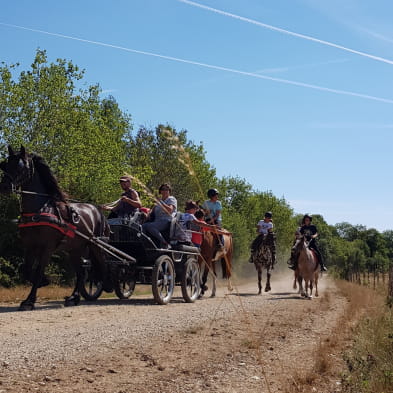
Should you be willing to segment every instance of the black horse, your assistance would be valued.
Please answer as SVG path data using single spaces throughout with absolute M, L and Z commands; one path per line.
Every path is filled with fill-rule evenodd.
M 31 291 L 25 300 L 21 302 L 19 310 L 33 310 L 38 288 L 48 283 L 44 274 L 45 268 L 55 252 L 66 251 L 77 275 L 76 285 L 71 296 L 65 299 L 65 306 L 76 305 L 80 302 L 79 288 L 82 284 L 83 277 L 82 258 L 88 254 L 94 262 L 101 279 L 104 283 L 104 290 L 112 290 L 102 250 L 88 240 L 92 237 L 108 237 L 110 230 L 105 218 L 98 208 L 90 204 L 80 203 L 67 203 L 66 196 L 60 188 L 55 177 L 48 166 L 41 157 L 35 154 L 28 154 L 22 145 L 19 152 L 14 152 L 9 145 L 8 149 L 9 155 L 7 159 L 0 163 L 0 169 L 5 173 L 0 183 L 0 193 L 7 194 L 18 191 L 21 195 L 21 214 L 19 224 L 20 237 L 25 249 L 24 269 L 32 284 Z

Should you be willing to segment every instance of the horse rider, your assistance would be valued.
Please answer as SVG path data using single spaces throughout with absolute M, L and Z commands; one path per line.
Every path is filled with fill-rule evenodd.
M 163 183 L 159 188 L 159 193 L 161 194 L 161 198 L 157 199 L 156 203 L 150 212 L 148 218 L 148 222 L 145 222 L 142 226 L 143 231 L 153 236 L 159 242 L 160 248 L 166 249 L 170 248 L 170 246 L 161 233 L 169 227 L 173 217 L 175 217 L 177 209 L 177 199 L 173 196 L 170 195 L 172 190 L 170 185 L 167 183 Z
M 222 205 L 218 199 L 219 195 L 218 189 L 212 188 L 207 191 L 207 195 L 209 199 L 203 203 L 202 208 L 205 212 L 205 220 L 207 224 L 216 225 L 220 230 L 222 227 L 222 215 L 221 217 Z M 218 248 L 222 249 L 224 247 L 224 243 L 223 236 L 219 234 L 218 239 Z
M 308 214 L 305 214 L 302 220 L 301 226 L 298 229 L 295 235 L 296 239 L 300 236 L 305 236 L 306 240 L 309 241 L 308 247 L 313 250 L 317 256 L 321 271 L 327 271 L 326 267 L 323 260 L 322 255 L 316 243 L 316 239 L 318 235 L 317 227 L 312 224 L 312 216 Z M 292 248 L 291 257 L 288 263 L 290 269 L 296 270 L 297 266 L 297 256 Z
M 254 263 L 253 256 L 254 252 L 258 250 L 261 245 L 265 242 L 265 244 L 269 246 L 272 256 L 272 269 L 276 261 L 276 250 L 275 237 L 273 231 L 272 213 L 269 211 L 264 214 L 264 219 L 259 221 L 257 225 L 257 231 L 258 235 L 254 240 L 251 245 L 251 256 L 249 260 L 250 263 Z
M 128 217 L 133 215 L 142 205 L 137 191 L 131 188 L 131 176 L 122 176 L 119 180 L 123 192 L 117 204 L 113 207 L 103 207 L 107 210 L 112 210 L 108 217 L 109 218 L 124 217 Z

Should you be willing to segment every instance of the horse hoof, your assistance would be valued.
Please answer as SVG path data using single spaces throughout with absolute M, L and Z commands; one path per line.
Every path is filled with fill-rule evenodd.
M 210 298 L 215 298 L 216 295 L 215 294 L 211 294 Z
M 65 299 L 64 306 L 66 307 L 75 306 L 79 305 L 80 301 L 80 296 L 76 296 L 72 295 L 73 296 L 65 297 Z
M 268 292 L 272 289 L 270 287 L 266 287 L 265 290 L 265 292 Z
M 19 307 L 18 310 L 19 311 L 30 311 L 34 310 L 34 304 L 32 303 L 24 303 L 22 302 Z
M 207 291 L 208 290 L 208 286 L 206 285 L 205 285 L 202 287 L 203 291 Z

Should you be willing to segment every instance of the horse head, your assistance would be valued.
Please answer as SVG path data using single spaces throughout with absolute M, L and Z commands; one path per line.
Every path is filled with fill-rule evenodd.
M 14 152 L 11 146 L 8 146 L 8 151 L 9 155 L 6 160 L 0 163 L 0 169 L 4 172 L 3 177 L 0 183 L 0 193 L 8 194 L 14 191 L 32 179 L 34 169 L 32 161 L 28 154 L 22 145 L 19 152 Z
M 297 255 L 301 252 L 302 249 L 304 249 L 308 248 L 310 240 L 309 240 L 307 235 L 300 235 L 298 236 L 297 237 L 295 243 L 292 248 L 293 252 Z

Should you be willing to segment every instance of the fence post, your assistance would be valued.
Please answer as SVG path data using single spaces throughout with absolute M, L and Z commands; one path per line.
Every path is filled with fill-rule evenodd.
M 393 305 L 393 266 L 392 264 L 389 270 L 389 274 L 388 291 L 388 298 L 387 298 L 389 306 L 392 307 Z

